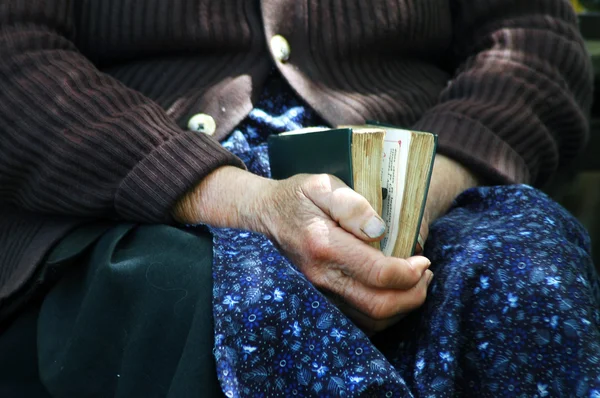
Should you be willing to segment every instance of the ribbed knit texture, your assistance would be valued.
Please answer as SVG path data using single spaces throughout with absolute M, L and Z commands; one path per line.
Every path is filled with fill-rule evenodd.
M 566 0 L 343 0 L 147 0 L 139 3 L 129 0 L 5 0 L 0 7 L 0 201 L 37 215 L 39 223 L 5 223 L 0 213 L 0 251 L 8 253 L 0 266 L 0 286 L 10 279 L 14 289 L 1 289 L 0 301 L 10 296 L 33 272 L 35 259 L 39 259 L 53 242 L 51 230 L 65 232 L 54 219 L 44 241 L 31 238 L 44 223 L 45 216 L 123 219 L 144 222 L 170 222 L 169 211 L 175 200 L 221 164 L 243 165 L 217 143 L 250 112 L 272 65 L 267 44 L 274 33 L 286 37 L 292 49 L 288 62 L 275 64 L 290 84 L 324 119 L 333 125 L 374 119 L 439 134 L 440 152 L 460 160 L 492 183 L 513 182 L 546 183 L 560 164 L 576 156 L 586 141 L 586 115 L 592 99 L 591 66 L 577 30 L 576 17 Z M 191 115 L 201 112 L 213 115 L 218 127 L 214 137 L 184 130 Z

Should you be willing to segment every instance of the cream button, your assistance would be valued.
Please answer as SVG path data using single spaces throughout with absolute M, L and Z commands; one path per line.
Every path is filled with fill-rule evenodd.
M 280 62 L 285 62 L 290 59 L 291 51 L 288 41 L 281 35 L 276 35 L 271 38 L 270 45 L 271 51 L 274 58 Z
M 214 119 L 209 115 L 200 113 L 195 115 L 189 120 L 188 125 L 189 130 L 195 131 L 207 134 L 212 136 L 216 130 L 216 124 Z

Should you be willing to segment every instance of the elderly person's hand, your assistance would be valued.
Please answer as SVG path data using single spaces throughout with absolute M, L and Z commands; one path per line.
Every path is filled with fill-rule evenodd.
M 233 167 L 222 167 L 205 178 L 194 191 L 185 196 L 175 207 L 174 214 L 179 221 L 186 223 L 205 223 L 216 226 L 241 228 L 263 233 L 271 238 L 282 251 L 317 288 L 341 300 L 340 307 L 361 326 L 371 332 L 383 329 L 424 302 L 432 273 L 428 270 L 429 260 L 420 256 L 403 259 L 388 257 L 366 243 L 380 239 L 385 229 L 376 213 L 365 199 L 336 178 L 328 175 L 300 175 L 281 181 L 268 180 Z

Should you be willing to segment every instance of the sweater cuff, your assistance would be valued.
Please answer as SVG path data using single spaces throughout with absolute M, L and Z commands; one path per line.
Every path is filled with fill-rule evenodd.
M 245 168 L 243 162 L 225 149 L 216 141 L 210 137 L 194 131 L 183 131 L 153 150 L 134 167 L 122 181 L 115 196 L 115 209 L 120 216 L 126 219 L 148 222 L 174 223 L 170 213 L 177 200 L 189 191 L 206 176 L 219 167 L 229 165 Z
M 480 122 L 458 113 L 452 112 L 427 113 L 411 128 L 414 130 L 434 133 L 438 135 L 438 152 L 459 162 L 484 180 L 486 184 L 499 184 L 530 183 L 530 174 L 525 160 L 504 141 Z

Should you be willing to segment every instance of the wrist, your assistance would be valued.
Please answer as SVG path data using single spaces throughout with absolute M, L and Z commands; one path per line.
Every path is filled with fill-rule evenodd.
M 179 222 L 186 224 L 206 224 L 218 227 L 235 228 L 249 230 L 261 233 L 268 232 L 266 217 L 267 213 L 267 203 L 274 181 L 269 180 L 238 168 L 230 166 L 224 166 L 212 172 L 177 202 L 172 211 L 173 217 Z
M 481 185 L 479 178 L 473 172 L 454 160 L 443 155 L 436 155 L 424 216 L 426 222 L 430 223 L 442 216 L 449 210 L 455 198 L 467 189 Z

